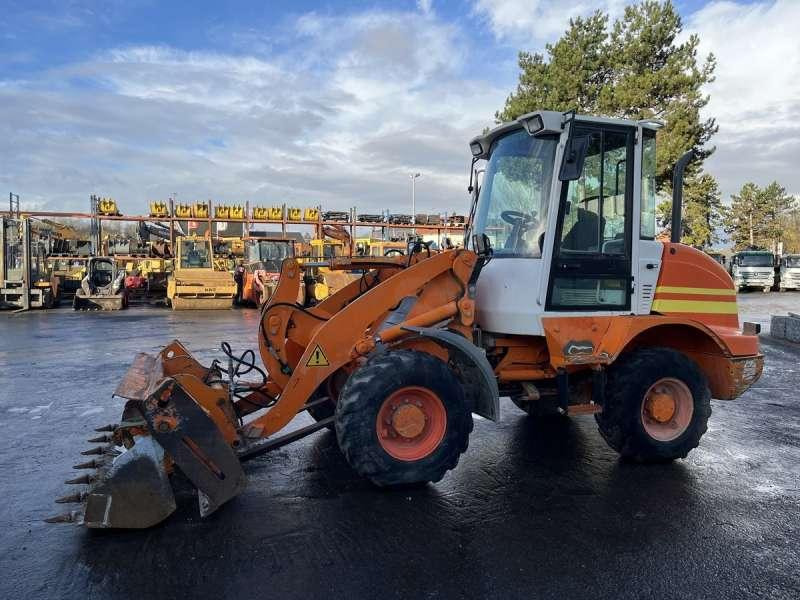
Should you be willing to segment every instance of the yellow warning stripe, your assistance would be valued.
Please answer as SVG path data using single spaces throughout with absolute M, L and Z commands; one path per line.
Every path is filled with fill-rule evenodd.
M 674 313 L 703 313 L 726 314 L 737 314 L 737 302 L 731 302 L 706 301 L 686 300 L 677 300 L 655 299 L 652 305 L 652 310 L 657 312 Z
M 736 290 L 732 289 L 709 288 L 691 287 L 667 286 L 658 286 L 656 289 L 656 293 L 662 292 L 663 293 L 691 294 L 704 295 L 731 296 L 736 296 Z

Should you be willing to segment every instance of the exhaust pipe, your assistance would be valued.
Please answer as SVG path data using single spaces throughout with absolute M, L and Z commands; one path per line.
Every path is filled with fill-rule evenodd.
M 684 172 L 688 163 L 694 156 L 694 151 L 690 150 L 679 158 L 674 168 L 673 175 L 673 191 L 671 225 L 671 243 L 680 243 L 682 235 L 682 206 L 683 190 Z

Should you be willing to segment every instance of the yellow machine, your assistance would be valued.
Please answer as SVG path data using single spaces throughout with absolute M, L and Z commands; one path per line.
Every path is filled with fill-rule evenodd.
M 167 288 L 167 298 L 173 310 L 214 309 L 225 309 L 231 307 L 236 291 L 236 286 L 231 272 L 214 269 L 214 257 L 211 242 L 208 238 L 196 237 L 184 237 L 177 241 L 173 272 L 168 279 Z
M 368 256 L 377 257 L 406 254 L 408 250 L 408 242 L 400 241 L 395 241 L 367 238 L 356 238 L 354 256 Z
M 67 300 L 71 300 L 77 290 L 81 287 L 81 283 L 86 275 L 86 268 L 89 257 L 54 257 L 50 256 L 47 260 L 54 278 L 58 281 L 60 299 Z
M 349 256 L 354 253 L 353 242 L 346 228 L 340 225 L 323 225 L 323 238 L 312 239 L 310 243 L 311 249 L 310 260 L 305 261 L 310 267 L 307 273 L 314 278 L 314 285 L 309 286 L 308 292 L 310 298 L 320 301 L 342 289 L 362 275 L 361 271 L 352 271 L 329 268 L 325 262 L 331 259 Z

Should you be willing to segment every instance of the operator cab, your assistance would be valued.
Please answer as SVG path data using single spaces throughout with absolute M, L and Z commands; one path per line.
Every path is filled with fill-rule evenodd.
M 649 314 L 663 245 L 655 240 L 655 135 L 658 123 L 577 116 L 573 113 L 543 111 L 523 116 L 474 139 L 470 145 L 475 161 L 487 160 L 481 186 L 476 190 L 472 235 L 486 234 L 493 246 L 493 259 L 478 279 L 479 321 L 489 331 L 542 334 L 541 318 L 549 313 L 596 314 Z
M 211 259 L 210 242 L 207 240 L 180 240 L 180 268 L 185 269 L 198 268 L 207 269 L 211 269 Z
M 91 283 L 96 287 L 103 287 L 111 284 L 114 278 L 114 272 L 115 270 L 113 262 L 109 259 L 97 258 L 91 263 L 91 274 L 90 272 Z

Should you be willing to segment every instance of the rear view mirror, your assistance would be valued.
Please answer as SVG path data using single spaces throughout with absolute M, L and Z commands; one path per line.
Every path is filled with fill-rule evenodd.
M 589 143 L 589 135 L 580 136 L 570 137 L 564 152 L 562 163 L 559 174 L 559 180 L 564 181 L 571 181 L 576 180 L 581 176 Z

